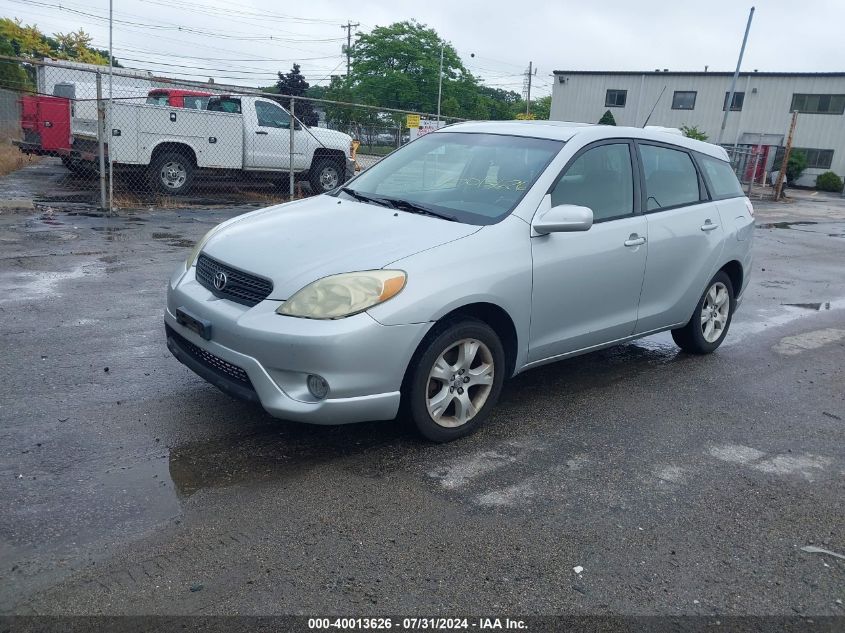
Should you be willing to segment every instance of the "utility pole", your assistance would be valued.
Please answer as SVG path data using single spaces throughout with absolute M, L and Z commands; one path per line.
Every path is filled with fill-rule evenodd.
M 351 60 L 351 47 L 352 29 L 361 25 L 358 23 L 351 23 L 349 20 L 346 25 L 340 25 L 340 29 L 341 28 L 347 31 L 347 43 L 345 51 L 347 61 L 346 65 L 347 67 L 346 72 L 347 78 L 350 74 Z
M 725 106 L 725 110 L 716 143 L 717 145 L 721 144 L 723 134 L 725 130 L 728 113 L 731 111 L 735 92 L 736 84 L 742 61 L 753 17 L 756 8 L 752 6 L 749 15 L 741 47 L 735 71 L 732 80 L 731 86 Z
M 437 121 L 439 122 L 441 119 L 441 109 L 442 87 L 443 67 L 443 63 L 444 49 L 445 43 L 441 39 L 439 72 L 438 89 L 437 112 Z
M 792 118 L 782 160 L 781 165 L 775 185 L 774 198 L 775 202 L 780 200 L 787 169 L 789 157 L 791 153 L 794 133 L 797 121 L 798 112 L 796 109 L 792 114 Z
M 526 115 L 530 115 L 531 90 L 533 62 L 530 60 L 529 65 L 527 72 L 527 87 L 526 110 Z

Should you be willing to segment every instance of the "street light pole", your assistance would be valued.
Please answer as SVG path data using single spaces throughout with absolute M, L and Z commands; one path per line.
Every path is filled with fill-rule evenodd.
M 735 71 L 733 75 L 731 86 L 725 106 L 725 110 L 718 135 L 716 144 L 720 146 L 726 126 L 726 123 L 728 114 L 731 110 L 735 93 L 737 79 L 739 74 L 742 61 L 753 17 L 756 8 L 752 6 L 750 10 L 746 27 L 738 59 Z
M 439 74 L 438 89 L 437 112 L 437 121 L 439 122 L 441 119 L 441 108 L 442 86 L 443 69 L 444 47 L 445 42 L 441 41 L 440 56 Z

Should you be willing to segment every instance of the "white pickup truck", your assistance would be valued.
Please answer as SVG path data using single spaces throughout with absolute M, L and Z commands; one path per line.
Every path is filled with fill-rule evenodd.
M 107 110 L 106 124 L 108 149 L 115 170 L 144 169 L 153 187 L 162 193 L 177 195 L 189 191 L 194 179 L 202 174 L 240 178 L 249 177 L 273 180 L 283 187 L 289 182 L 289 170 L 292 162 L 296 179 L 308 179 L 314 193 L 326 192 L 340 185 L 353 175 L 352 138 L 347 134 L 323 128 L 309 127 L 295 119 L 294 126 L 293 156 L 291 161 L 291 115 L 272 99 L 255 96 L 215 96 L 210 98 L 205 111 L 164 106 L 115 102 Z

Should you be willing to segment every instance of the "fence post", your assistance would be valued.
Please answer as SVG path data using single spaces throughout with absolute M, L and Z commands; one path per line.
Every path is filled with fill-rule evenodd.
M 755 152 L 754 162 L 752 167 L 751 176 L 749 179 L 747 195 L 750 198 L 752 194 L 752 190 L 756 176 L 759 163 L 760 156 L 758 152 Z
M 105 115 L 104 104 L 102 98 L 102 80 L 101 73 L 97 72 L 96 77 L 97 123 L 97 134 L 99 163 L 100 207 L 104 211 L 107 207 L 105 161 L 104 137 L 105 121 Z
M 294 183 L 294 146 L 295 148 L 294 138 L 296 126 L 295 109 L 295 99 L 291 97 L 290 102 L 290 111 L 289 111 L 291 119 L 290 123 L 289 162 L 289 200 L 293 201 L 295 196 Z

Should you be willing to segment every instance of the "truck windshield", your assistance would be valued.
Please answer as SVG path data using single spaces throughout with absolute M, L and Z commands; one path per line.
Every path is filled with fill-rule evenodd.
M 392 202 L 396 208 L 408 208 L 409 204 L 396 206 L 397 202 L 411 203 L 465 223 L 481 225 L 496 223 L 509 214 L 564 145 L 563 141 L 506 135 L 454 132 L 439 132 L 426 135 L 390 155 L 349 183 L 343 195 L 361 194 L 359 201 L 364 198 Z

